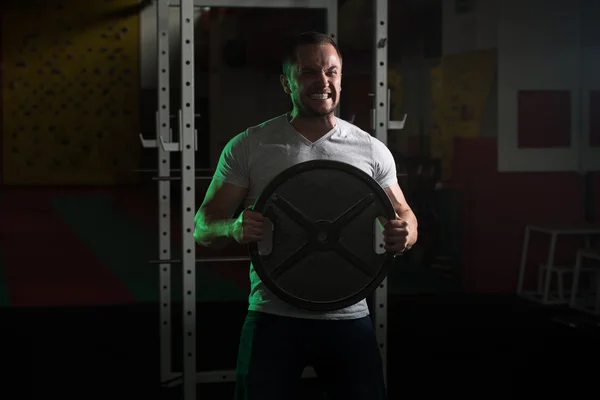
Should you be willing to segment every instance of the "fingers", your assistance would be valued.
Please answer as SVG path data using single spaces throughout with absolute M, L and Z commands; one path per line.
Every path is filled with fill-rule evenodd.
M 264 230 L 264 225 L 265 219 L 263 215 L 259 213 L 254 211 L 249 206 L 242 214 L 241 222 L 242 228 L 242 243 L 247 243 L 256 242 L 261 241 Z
M 394 219 L 396 220 L 391 220 L 386 222 L 384 226 L 387 226 L 395 228 L 404 228 L 408 227 L 408 222 L 404 220 L 400 219 Z
M 260 213 L 248 210 L 245 210 L 243 214 L 243 220 L 247 221 L 248 223 L 257 224 L 262 224 L 264 221 L 264 216 Z
M 409 232 L 409 226 L 407 222 L 403 220 L 393 220 L 388 222 L 384 225 L 384 229 L 383 233 L 384 237 L 389 237 L 387 238 L 396 237 L 403 237 L 408 236 Z
M 384 250 L 392 252 L 402 252 L 406 250 L 408 244 L 409 226 L 407 222 L 403 220 L 398 219 L 389 221 L 384 225 L 383 237 L 384 245 Z

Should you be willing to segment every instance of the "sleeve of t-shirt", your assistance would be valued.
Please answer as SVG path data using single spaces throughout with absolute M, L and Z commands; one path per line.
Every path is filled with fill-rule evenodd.
M 392 154 L 387 146 L 384 145 L 381 141 L 374 137 L 372 137 L 371 142 L 372 152 L 374 167 L 374 179 L 379 183 L 382 188 L 388 187 L 398 182 L 396 168 L 396 164 Z
M 246 188 L 250 185 L 248 162 L 248 137 L 247 132 L 243 132 L 230 139 L 221 153 L 213 178 L 227 183 Z

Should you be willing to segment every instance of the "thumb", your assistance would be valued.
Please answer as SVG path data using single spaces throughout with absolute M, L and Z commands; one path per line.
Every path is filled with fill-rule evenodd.
M 377 216 L 378 226 L 382 231 L 385 227 L 385 226 L 388 222 L 388 221 L 385 217 L 381 216 L 379 216 L 378 218 Z

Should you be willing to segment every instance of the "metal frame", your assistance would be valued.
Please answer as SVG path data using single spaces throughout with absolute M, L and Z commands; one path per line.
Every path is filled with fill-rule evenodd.
M 215 0 L 211 1 L 195 0 L 158 0 L 156 4 L 157 17 L 158 95 L 158 110 L 156 114 L 157 140 L 147 140 L 140 135 L 143 148 L 158 148 L 158 175 L 159 233 L 159 259 L 151 262 L 160 266 L 160 330 L 161 382 L 168 386 L 183 384 L 184 400 L 196 399 L 196 383 L 229 382 L 235 381 L 235 370 L 197 372 L 196 367 L 196 264 L 205 262 L 248 261 L 248 257 L 224 257 L 197 259 L 193 237 L 195 206 L 195 173 L 194 154 L 197 149 L 197 134 L 195 129 L 194 72 L 194 7 L 312 8 L 327 9 L 327 32 L 337 40 L 338 14 L 337 0 Z M 387 130 L 403 129 L 405 121 L 389 121 L 389 91 L 387 87 L 387 33 L 388 11 L 387 0 L 376 0 L 374 4 L 375 10 L 375 81 L 373 119 L 374 136 L 387 145 Z M 181 109 L 177 114 L 179 125 L 179 143 L 174 143 L 170 126 L 169 93 L 169 7 L 180 7 L 181 53 Z M 171 264 L 181 264 L 183 271 L 183 371 L 175 374 L 171 364 L 172 348 L 171 293 Z M 181 260 L 171 259 L 170 230 L 170 180 L 181 180 L 182 200 L 182 224 L 183 252 Z M 374 321 L 384 364 L 384 375 L 387 382 L 387 279 L 374 291 Z M 181 177 L 171 177 L 170 152 L 181 152 Z M 307 367 L 302 377 L 315 377 L 314 369 Z
M 157 88 L 158 96 L 156 116 L 156 128 L 157 138 L 153 140 L 147 140 L 140 134 L 141 143 L 144 148 L 156 148 L 158 157 L 157 163 L 158 167 L 157 173 L 161 177 L 170 177 L 170 148 L 164 144 L 172 143 L 172 130 L 170 124 L 170 89 L 169 19 L 169 1 L 159 1 L 156 3 L 157 23 L 156 37 L 157 43 Z M 171 264 L 167 262 L 171 257 L 171 202 L 170 197 L 171 179 L 160 179 L 158 183 L 158 205 L 159 245 L 158 254 L 160 262 L 159 266 L 160 334 L 161 381 L 172 379 L 172 361 L 171 357 L 172 339 L 171 310 Z
M 589 271 L 593 271 L 595 276 L 595 302 L 593 307 L 589 307 L 583 301 L 580 305 L 577 300 L 578 298 L 578 292 L 580 273 L 584 271 L 582 264 L 584 259 L 592 260 L 600 262 L 600 253 L 588 248 L 583 249 L 579 249 L 576 254 L 576 261 L 573 273 L 573 279 L 571 293 L 569 301 L 569 306 L 570 308 L 582 311 L 596 315 L 600 315 L 600 264 L 595 265 L 586 269 Z
M 388 131 L 403 130 L 407 117 L 406 113 L 401 121 L 390 121 L 390 102 L 391 94 L 388 85 L 388 0 L 374 0 L 374 62 L 373 99 L 374 103 L 372 109 L 373 135 L 385 145 L 388 146 Z M 388 291 L 386 278 L 379 286 L 374 294 L 374 321 L 378 343 L 382 355 L 384 378 L 387 384 L 387 305 Z
M 528 225 L 525 227 L 520 267 L 518 276 L 517 291 L 517 296 L 546 305 L 558 305 L 565 304 L 569 301 L 551 295 L 550 291 L 551 285 L 552 273 L 565 268 L 565 266 L 560 266 L 555 264 L 556 245 L 559 236 L 579 236 L 584 238 L 584 249 L 591 249 L 591 236 L 600 235 L 600 226 L 589 224 L 564 226 L 550 226 Z M 529 246 L 531 233 L 539 233 L 546 234 L 550 236 L 547 259 L 540 267 L 538 271 L 538 287 L 536 291 L 524 291 L 525 271 L 527 266 Z M 573 266 L 567 266 L 571 271 Z
M 374 136 L 387 146 L 387 142 L 389 113 L 387 75 L 387 50 L 388 0 L 376 0 L 374 3 L 374 65 L 373 70 L 375 74 L 373 93 L 374 93 L 373 122 L 373 132 Z M 382 356 L 384 379 L 387 384 L 387 297 L 387 277 L 379 286 L 375 292 L 373 300 L 374 315 L 373 319 L 375 327 L 377 340 Z

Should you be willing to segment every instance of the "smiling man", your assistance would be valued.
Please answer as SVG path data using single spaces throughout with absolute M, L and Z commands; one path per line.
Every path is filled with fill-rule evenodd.
M 293 104 L 292 111 L 250 128 L 235 136 L 224 149 L 204 200 L 196 215 L 195 239 L 201 245 L 219 249 L 232 240 L 242 244 L 260 241 L 263 233 L 264 217 L 250 208 L 268 183 L 279 173 L 300 162 L 323 159 L 345 162 L 366 172 L 386 191 L 396 211 L 397 218 L 384 224 L 385 247 L 387 251 L 399 253 L 408 250 L 417 240 L 417 221 L 398 184 L 394 159 L 384 144 L 359 128 L 335 116 L 334 112 L 340 100 L 342 76 L 342 58 L 336 44 L 328 35 L 308 31 L 296 37 L 286 46 L 282 62 L 281 85 Z M 257 400 L 294 399 L 297 395 L 302 372 L 308 364 L 314 367 L 325 391 L 331 399 L 382 400 L 386 398 L 381 356 L 365 298 L 344 309 L 325 312 L 307 311 L 285 303 L 267 289 L 250 264 L 250 291 L 248 312 L 241 334 L 236 375 L 236 399 Z M 234 214 L 241 204 L 245 210 L 235 219 Z

